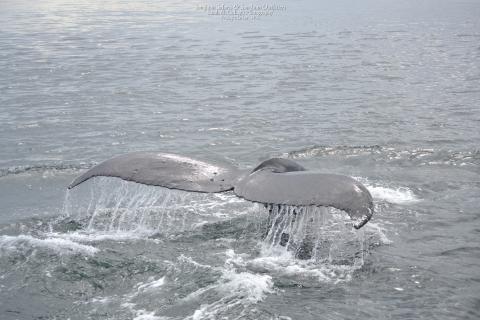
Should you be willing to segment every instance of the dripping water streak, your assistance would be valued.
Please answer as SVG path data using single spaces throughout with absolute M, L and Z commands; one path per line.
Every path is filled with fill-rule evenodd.
M 347 214 L 339 210 L 327 207 L 305 206 L 271 205 L 267 206 L 269 213 L 267 224 L 268 231 L 265 232 L 264 242 L 271 250 L 279 252 L 290 252 L 298 259 L 311 259 L 320 262 L 326 262 L 335 264 L 358 265 L 363 265 L 365 242 L 364 232 L 353 228 L 352 223 Z

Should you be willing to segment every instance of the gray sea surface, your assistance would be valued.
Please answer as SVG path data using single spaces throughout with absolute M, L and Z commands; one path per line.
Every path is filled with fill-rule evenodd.
M 284 319 L 480 319 L 480 2 L 475 0 L 248 1 L 0 0 L 0 319 Z M 300 260 L 293 249 L 279 245 L 279 223 L 272 224 L 265 207 L 239 199 L 232 194 L 195 194 L 141 185 L 112 178 L 94 178 L 69 192 L 65 189 L 72 179 L 102 160 L 131 151 L 159 151 L 228 162 L 247 169 L 270 157 L 287 157 L 312 170 L 353 176 L 367 186 L 374 199 L 376 213 L 366 226 L 357 232 L 343 213 L 329 208 L 308 209 L 290 232 L 295 239 L 314 238 L 314 256 Z M 288 207 L 277 216 L 292 218 Z

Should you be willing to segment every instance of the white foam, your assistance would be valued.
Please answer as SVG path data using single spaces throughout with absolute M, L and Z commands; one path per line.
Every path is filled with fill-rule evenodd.
M 90 245 L 83 245 L 67 239 L 55 238 L 50 238 L 40 239 L 29 235 L 7 236 L 5 235 L 0 237 L 0 248 L 3 250 L 16 251 L 27 245 L 33 247 L 47 248 L 59 254 L 78 254 L 93 255 L 100 250 Z
M 308 279 L 316 281 L 319 283 L 332 283 L 347 282 L 351 280 L 353 273 L 363 265 L 363 260 L 353 265 L 338 265 L 330 263 L 326 261 L 319 263 L 314 260 L 303 260 L 295 259 L 292 253 L 285 250 L 263 246 L 259 257 L 245 261 L 238 259 L 234 262 L 245 265 L 249 269 L 259 272 L 266 272 L 282 277 L 294 278 L 298 280 L 303 280 Z
M 111 302 L 112 300 L 112 298 L 110 297 L 101 297 L 97 298 L 92 298 L 91 302 L 94 303 L 103 304 L 107 304 Z
M 233 262 L 236 260 L 245 258 L 249 255 L 234 254 L 236 253 L 230 249 L 226 251 L 227 258 L 223 267 L 221 277 L 216 283 L 200 289 L 188 295 L 185 299 L 188 300 L 198 297 L 209 292 L 216 291 L 220 294 L 221 298 L 209 304 L 204 304 L 193 313 L 193 315 L 187 318 L 192 320 L 209 319 L 219 319 L 223 317 L 224 312 L 233 310 L 235 307 L 240 309 L 236 311 L 237 319 L 243 318 L 243 313 L 251 309 L 249 305 L 254 304 L 264 299 L 266 294 L 274 292 L 273 281 L 271 276 L 266 274 L 261 274 L 238 270 Z
M 135 318 L 132 319 L 135 320 L 160 320 L 169 319 L 164 317 L 155 316 L 155 312 L 149 312 L 145 310 L 139 310 L 135 312 L 137 313 L 136 314 Z
M 213 319 L 222 318 L 223 312 L 230 310 L 236 307 L 241 307 L 237 319 L 243 318 L 242 313 L 249 309 L 248 306 L 263 300 L 266 294 L 274 292 L 272 277 L 268 275 L 256 274 L 248 272 L 237 272 L 236 270 L 227 268 L 223 273 L 220 283 L 200 290 L 200 293 L 194 296 L 197 296 L 213 289 L 220 293 L 224 297 L 210 304 L 205 304 L 195 311 L 193 315 L 187 319 L 197 320 L 204 319 Z
M 375 200 L 383 200 L 395 204 L 409 204 L 417 202 L 421 200 L 416 196 L 412 190 L 407 187 L 389 187 L 375 183 L 376 184 L 372 184 L 367 178 L 361 177 L 352 177 L 365 185 Z
M 406 187 L 391 188 L 379 186 L 366 186 L 372 195 L 372 198 L 386 201 L 390 203 L 397 204 L 408 204 L 415 203 L 421 200 L 413 193 L 413 191 Z
M 61 233 L 49 233 L 48 235 L 53 237 L 65 239 L 80 242 L 98 242 L 111 240 L 116 241 L 131 240 L 142 239 L 146 238 L 152 234 L 152 232 L 140 232 L 142 231 L 134 232 L 120 232 L 122 231 L 114 232 L 116 231 L 108 232 L 97 232 L 99 231 L 91 232 L 86 232 L 82 231 L 78 232 L 77 231 L 63 234 Z
M 233 295 L 244 298 L 247 302 L 254 303 L 263 300 L 266 293 L 273 293 L 273 283 L 271 275 L 264 275 L 247 272 L 235 272 L 237 271 L 227 269 L 223 273 L 222 278 L 226 281 L 216 289 L 220 292 L 226 295 Z
M 165 277 L 163 277 L 156 280 L 150 280 L 152 281 L 144 284 L 142 284 L 136 289 L 140 292 L 141 291 L 149 291 L 160 287 L 164 285 L 165 281 Z

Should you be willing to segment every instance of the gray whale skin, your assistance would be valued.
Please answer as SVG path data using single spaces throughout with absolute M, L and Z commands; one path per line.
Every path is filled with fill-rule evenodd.
M 353 225 L 357 230 L 367 223 L 373 215 L 373 202 L 370 194 L 366 187 L 356 180 L 347 176 L 309 171 L 292 160 L 280 158 L 273 158 L 265 161 L 252 170 L 241 170 L 229 164 L 203 161 L 180 155 L 156 152 L 135 152 L 118 156 L 96 165 L 74 180 L 67 188 L 71 189 L 92 177 L 100 176 L 117 177 L 121 179 L 138 183 L 188 191 L 212 193 L 232 190 L 238 196 L 247 200 L 267 204 L 302 206 L 329 206 L 345 211 L 353 221 Z

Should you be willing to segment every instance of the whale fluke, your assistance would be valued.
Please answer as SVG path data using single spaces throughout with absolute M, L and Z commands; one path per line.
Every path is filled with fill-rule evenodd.
M 290 159 L 275 158 L 264 161 L 250 172 L 225 164 L 211 163 L 179 155 L 154 152 L 134 152 L 109 159 L 92 168 L 74 180 L 68 187 L 70 189 L 93 177 L 100 176 L 117 177 L 126 180 L 144 184 L 188 191 L 212 193 L 232 190 L 238 196 L 250 201 L 268 204 L 303 206 L 329 206 L 345 211 L 354 222 L 354 227 L 358 229 L 370 220 L 374 211 L 372 198 L 368 190 L 361 183 L 350 177 L 341 175 L 321 173 L 309 171 Z
M 234 167 L 224 164 L 213 164 L 183 156 L 173 154 L 153 152 L 133 152 L 135 153 L 124 154 L 105 161 L 95 166 L 74 180 L 68 187 L 70 189 L 93 177 L 100 176 L 117 177 L 124 180 L 136 182 L 148 185 L 160 186 L 168 188 L 189 191 L 213 193 L 225 191 L 233 189 L 234 183 L 240 175 L 241 171 Z

